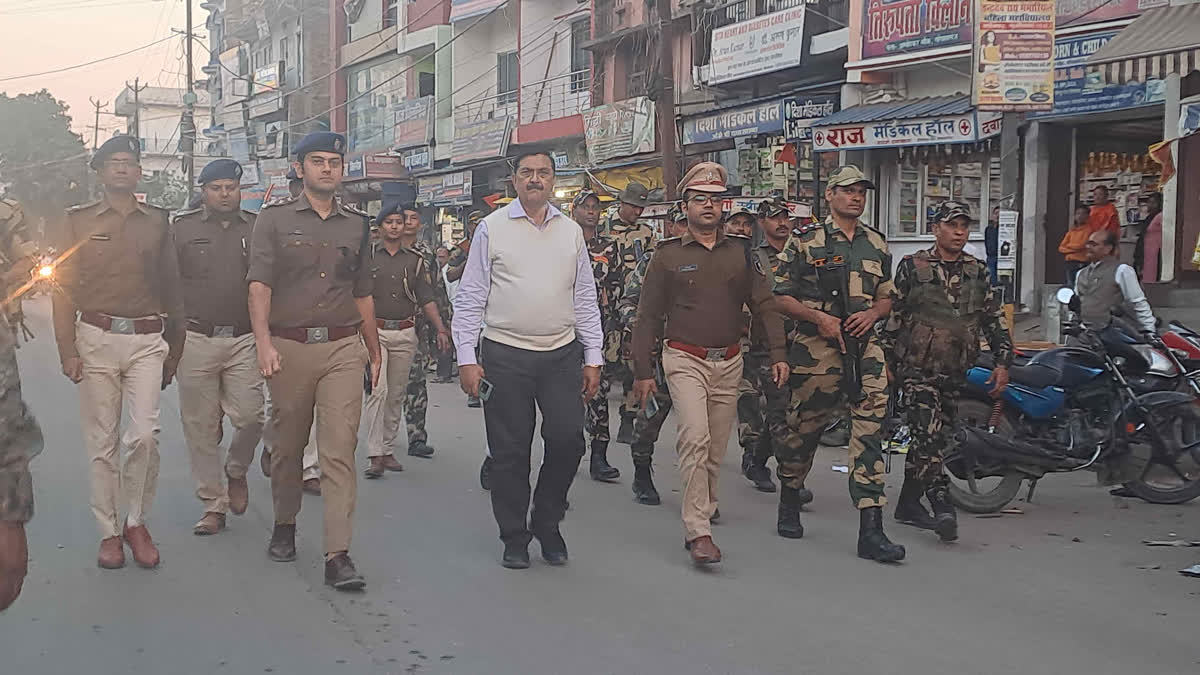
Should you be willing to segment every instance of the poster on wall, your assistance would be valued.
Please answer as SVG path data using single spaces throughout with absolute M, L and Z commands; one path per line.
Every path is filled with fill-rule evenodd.
M 1121 84 L 1106 83 L 1103 73 L 1089 71 L 1085 61 L 1118 34 L 1115 31 L 1057 38 L 1055 44 L 1055 76 L 1053 109 L 1048 112 L 1031 114 L 1029 118 L 1114 111 L 1148 105 L 1162 104 L 1165 97 L 1165 83 L 1160 79 L 1148 79 L 1143 82 L 1132 82 Z
M 656 143 L 655 120 L 653 107 L 648 97 L 636 97 L 627 100 L 591 108 L 583 113 L 585 141 L 589 162 L 594 165 L 613 158 L 645 153 L 654 151 Z
M 976 0 L 977 28 L 975 32 L 976 42 L 973 47 L 972 102 L 979 110 L 1000 111 L 1047 111 L 1053 109 L 1055 70 L 1055 0 Z
M 1014 210 L 1001 209 L 998 216 L 997 244 L 998 250 L 997 270 L 1015 270 L 1017 255 L 1017 232 L 1018 212 Z
M 721 83 L 799 66 L 802 60 L 803 30 L 805 14 L 805 4 L 712 30 L 711 62 L 712 72 L 710 83 Z
M 864 59 L 952 46 L 970 43 L 972 35 L 972 0 L 864 0 L 865 6 L 864 15 L 862 53 Z

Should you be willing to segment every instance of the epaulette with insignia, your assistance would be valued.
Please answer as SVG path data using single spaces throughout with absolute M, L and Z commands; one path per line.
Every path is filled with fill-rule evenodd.
M 814 223 L 806 223 L 804 224 L 800 224 L 793 228 L 792 234 L 797 235 L 802 235 L 814 229 Z
M 294 197 L 289 195 L 289 196 L 274 199 L 264 204 L 262 208 L 269 208 L 294 203 L 298 200 L 298 197 Z
M 677 242 L 681 241 L 681 237 L 675 236 L 677 237 L 668 237 L 660 240 L 657 244 L 661 245 L 673 242 Z
M 196 208 L 194 209 L 186 209 L 170 214 L 170 221 L 172 224 L 183 218 L 202 212 L 204 210 L 200 208 Z
M 342 208 L 346 211 L 353 214 L 362 216 L 366 217 L 370 215 L 366 212 L 356 207 L 346 203 L 342 203 Z
M 725 236 L 732 238 L 749 241 L 751 238 L 744 235 L 736 234 L 728 234 Z
M 865 224 L 860 221 L 859 225 L 870 231 L 876 233 L 886 241 L 887 237 L 882 231 L 872 226 Z
M 73 213 L 97 206 L 101 203 L 101 200 L 97 200 L 87 204 L 78 205 L 68 208 L 68 213 Z

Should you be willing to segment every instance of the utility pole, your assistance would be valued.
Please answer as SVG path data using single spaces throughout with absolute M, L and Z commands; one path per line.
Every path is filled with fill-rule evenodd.
M 95 120 L 93 128 L 93 153 L 97 150 L 98 146 L 99 126 L 99 121 L 101 108 L 108 105 L 107 101 L 103 103 L 89 97 L 89 100 L 95 108 Z
M 191 0 L 185 0 L 186 14 L 185 41 L 187 91 L 184 96 L 185 110 L 181 124 L 181 143 L 184 153 L 184 165 L 189 201 L 193 190 L 195 165 L 194 161 L 196 132 L 194 120 L 194 109 L 197 97 L 194 91 L 193 52 L 193 9 Z
M 134 110 L 132 130 L 132 135 L 140 141 L 140 100 L 139 96 L 141 91 L 145 90 L 149 85 L 140 85 L 140 78 L 135 78 L 135 82 L 131 86 L 127 81 L 126 86 L 133 91 L 134 97 Z
M 674 28 L 672 20 L 671 0 L 655 0 L 659 19 L 659 54 L 658 81 L 655 113 L 658 145 L 662 154 L 663 168 L 663 178 L 666 196 L 668 200 L 677 198 L 676 189 L 680 176 L 680 168 L 677 163 L 675 143 L 676 139 L 675 102 L 673 68 L 673 50 Z

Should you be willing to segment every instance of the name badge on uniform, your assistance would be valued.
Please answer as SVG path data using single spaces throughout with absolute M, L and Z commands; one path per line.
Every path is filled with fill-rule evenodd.
M 698 270 L 698 264 L 690 264 L 688 265 L 683 265 L 678 268 L 678 272 L 693 272 Z
M 198 238 L 190 241 L 189 243 L 194 244 L 212 244 L 211 239 L 205 238 Z
M 90 236 L 90 240 L 97 241 L 111 241 L 111 236 L 104 234 L 94 234 Z

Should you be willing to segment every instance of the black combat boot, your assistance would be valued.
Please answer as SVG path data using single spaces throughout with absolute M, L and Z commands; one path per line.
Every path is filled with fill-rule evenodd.
M 765 464 L 769 455 L 763 456 L 762 447 L 764 441 L 770 443 L 766 437 L 758 439 L 759 448 L 752 452 L 750 449 L 744 450 L 742 461 L 742 473 L 755 487 L 759 492 L 772 493 L 776 492 L 776 487 L 771 478 L 771 473 Z
M 651 468 L 649 464 L 639 464 L 635 466 L 635 474 L 632 489 L 637 503 L 645 505 L 661 505 L 661 500 L 652 480 L 651 473 Z
M 608 442 L 604 441 L 597 441 L 593 440 L 591 444 L 590 465 L 590 475 L 593 480 L 604 482 L 616 482 L 620 475 L 619 470 L 608 463 L 606 455 Z
M 820 438 L 820 444 L 829 447 L 844 447 L 848 446 L 850 438 L 850 422 L 848 417 L 844 417 L 825 429 Z
M 800 521 L 801 497 L 799 490 L 783 485 L 780 488 L 780 501 L 778 506 L 777 533 L 782 537 L 792 539 L 803 538 L 804 530 Z
M 928 530 L 935 530 L 936 522 L 920 501 L 924 487 L 916 479 L 906 478 L 903 483 L 894 514 L 894 519 L 900 523 Z
M 860 528 L 857 547 L 857 557 L 883 562 L 898 562 L 904 560 L 906 552 L 904 547 L 890 541 L 884 533 L 882 525 L 882 507 L 870 507 L 860 510 Z
M 616 440 L 617 443 L 631 445 L 634 440 L 634 413 L 625 412 L 620 414 L 621 421 Z
M 933 528 L 942 542 L 951 542 L 958 539 L 956 512 L 954 506 L 949 502 L 947 489 L 944 485 L 929 489 L 926 494 L 933 510 L 935 524 Z

